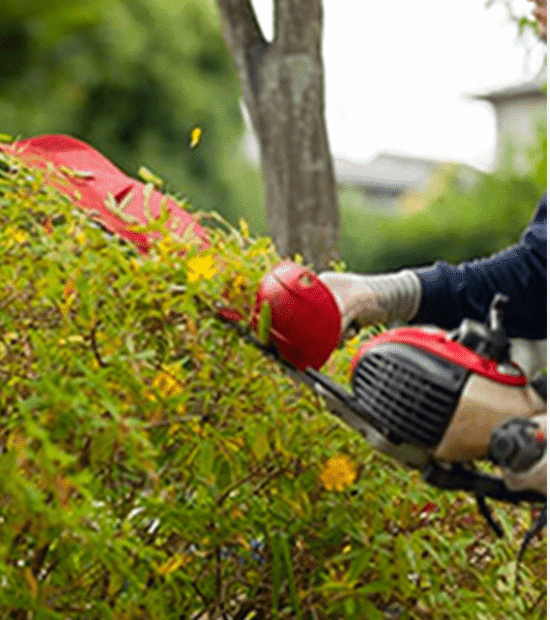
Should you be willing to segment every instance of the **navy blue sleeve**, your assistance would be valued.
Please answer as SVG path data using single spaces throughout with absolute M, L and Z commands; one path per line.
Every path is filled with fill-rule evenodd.
M 547 198 L 545 194 L 531 222 L 523 234 L 519 243 L 486 259 L 467 261 L 456 266 L 440 261 L 429 267 L 416 270 L 422 282 L 422 299 L 418 313 L 411 322 L 418 324 L 434 324 L 446 329 L 457 327 L 464 316 L 483 322 L 486 318 L 491 300 L 498 291 L 510 297 L 505 312 L 504 323 L 508 336 L 535 339 L 545 339 L 547 334 L 547 280 L 546 275 L 547 245 Z

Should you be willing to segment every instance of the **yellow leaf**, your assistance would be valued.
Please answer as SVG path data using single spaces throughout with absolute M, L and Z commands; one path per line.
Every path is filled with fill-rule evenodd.
M 191 138 L 190 147 L 193 148 L 197 147 L 200 141 L 202 134 L 202 129 L 198 127 L 195 127 L 191 132 Z
M 239 221 L 240 228 L 241 232 L 241 235 L 245 238 L 249 238 L 249 230 L 247 222 L 242 218 Z
M 24 576 L 32 596 L 36 598 L 38 594 L 38 586 L 37 581 L 30 567 L 25 567 L 24 572 Z
M 181 425 L 176 423 L 170 426 L 168 432 L 169 435 L 172 436 L 178 433 L 181 429 Z
M 264 459 L 270 451 L 270 447 L 268 439 L 265 433 L 260 432 L 256 436 L 254 442 L 251 447 L 253 453 L 256 458 L 260 461 Z
M 67 282 L 63 290 L 62 296 L 64 301 L 66 301 L 74 294 L 75 290 L 75 283 L 73 279 L 72 279 L 68 281 Z
M 162 565 L 157 568 L 157 572 L 164 576 L 171 574 L 173 572 L 182 566 L 186 565 L 190 560 L 189 556 L 178 554 L 170 559 Z
M 147 168 L 144 165 L 139 168 L 138 174 L 139 178 L 146 183 L 151 183 L 156 189 L 161 189 L 163 185 L 163 180 Z
M 238 507 L 234 506 L 233 506 L 231 510 L 231 517 L 234 519 L 242 519 L 244 518 L 244 514 L 242 512 Z
M 246 281 L 242 274 L 237 274 L 233 280 L 232 285 L 233 290 L 238 293 L 242 293 L 243 291 L 246 287 Z

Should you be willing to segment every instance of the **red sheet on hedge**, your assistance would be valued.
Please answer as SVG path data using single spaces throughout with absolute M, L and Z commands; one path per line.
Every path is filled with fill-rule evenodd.
M 132 195 L 124 209 L 124 213 L 135 218 L 142 224 L 149 223 L 145 213 L 144 184 L 126 175 L 103 155 L 89 145 L 72 137 L 61 135 L 44 135 L 23 140 L 8 144 L 0 144 L 0 149 L 19 158 L 27 164 L 34 167 L 47 168 L 49 163 L 75 171 L 75 176 L 68 171 L 63 180 L 52 178 L 52 184 L 60 191 L 70 197 L 74 204 L 89 213 L 109 231 L 133 243 L 142 253 L 146 253 L 150 246 L 150 239 L 144 234 L 131 231 L 130 224 L 107 208 L 104 204 L 109 193 L 113 195 L 118 204 L 131 193 Z M 176 230 L 177 235 L 183 235 L 190 226 L 196 235 L 202 239 L 202 248 L 208 247 L 208 236 L 204 229 L 196 222 L 192 216 L 173 201 L 155 189 L 151 193 L 149 200 L 149 208 L 152 215 L 157 218 L 161 212 L 161 204 L 163 200 L 170 215 L 168 226 L 179 220 Z

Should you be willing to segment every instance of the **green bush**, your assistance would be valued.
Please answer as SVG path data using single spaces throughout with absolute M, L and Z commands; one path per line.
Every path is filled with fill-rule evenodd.
M 335 619 L 472 619 L 545 618 L 546 535 L 538 535 L 522 566 L 520 595 L 513 593 L 513 568 L 520 537 L 530 521 L 527 510 L 499 505 L 495 510 L 506 531 L 506 540 L 496 540 L 467 495 L 437 492 L 368 445 L 324 410 L 321 402 L 212 317 L 211 304 L 223 297 L 246 313 L 260 279 L 278 260 L 269 239 L 250 239 L 244 221 L 237 231 L 212 216 L 196 216 L 204 222 L 215 220 L 211 248 L 199 255 L 194 242 L 174 240 L 158 221 L 148 227 L 163 233 L 146 258 L 102 231 L 50 186 L 52 172 L 34 171 L 0 156 L 0 602 L 0 619 L 36 620 L 274 618 Z M 343 383 L 357 339 L 333 355 L 324 369 Z

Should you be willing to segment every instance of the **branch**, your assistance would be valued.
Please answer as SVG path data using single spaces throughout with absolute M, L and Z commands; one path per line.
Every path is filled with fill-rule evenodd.
M 235 65 L 243 93 L 245 103 L 251 118 L 253 126 L 257 130 L 259 121 L 256 107 L 256 98 L 259 92 L 258 77 L 258 70 L 261 60 L 269 45 L 263 35 L 250 0 L 218 0 L 220 12 L 222 31 Z
M 99 352 L 96 338 L 96 334 L 101 323 L 101 321 L 96 321 L 93 326 L 90 333 L 90 340 L 91 348 L 95 358 L 98 363 L 100 367 L 104 368 L 108 366 L 109 364 L 103 361 Z

